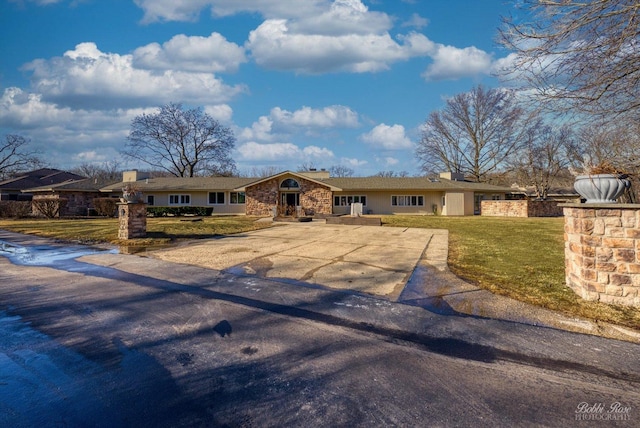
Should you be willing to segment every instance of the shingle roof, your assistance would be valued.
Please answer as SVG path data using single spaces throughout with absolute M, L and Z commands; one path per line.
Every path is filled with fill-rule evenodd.
M 462 181 L 456 181 L 444 179 L 433 180 L 425 177 L 347 177 L 343 178 L 332 178 L 321 180 L 326 183 L 340 188 L 344 191 L 361 190 L 432 190 L 436 191 L 451 190 L 461 190 L 495 192 L 510 192 L 511 188 L 496 186 L 485 183 L 481 183 Z
M 221 177 L 171 177 L 151 178 L 134 182 L 143 191 L 201 191 L 214 190 L 231 191 L 236 190 L 287 174 L 298 175 L 306 179 L 327 185 L 337 191 L 413 190 L 431 190 L 436 191 L 453 190 L 485 192 L 511 192 L 510 188 L 491 185 L 490 184 L 442 179 L 433 180 L 422 177 L 354 177 L 319 179 L 311 179 L 302 175 L 286 171 L 270 177 L 264 178 Z M 101 188 L 102 191 L 111 192 L 119 192 L 126 183 L 120 182 Z
M 5 190 L 21 191 L 27 189 L 61 183 L 71 180 L 82 180 L 87 178 L 80 175 L 55 169 L 44 168 L 24 173 L 20 175 L 0 182 L 0 189 Z
M 27 189 L 23 190 L 23 192 L 35 193 L 39 192 L 62 191 L 96 192 L 99 192 L 102 187 L 107 183 L 93 179 L 87 178 L 80 180 L 71 180 L 61 183 Z
M 160 177 L 156 178 L 152 178 L 136 181 L 135 184 L 142 191 L 167 191 L 182 190 L 186 191 L 211 190 L 232 190 L 245 185 L 257 179 L 255 178 L 223 177 Z M 111 192 L 120 192 L 125 185 L 132 183 L 119 182 L 101 188 L 102 191 Z

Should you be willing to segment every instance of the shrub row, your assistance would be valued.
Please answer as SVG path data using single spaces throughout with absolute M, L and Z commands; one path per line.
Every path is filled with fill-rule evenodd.
M 154 217 L 175 216 L 189 215 L 206 216 L 210 216 L 213 212 L 213 207 L 194 207 L 190 206 L 180 207 L 151 207 L 147 206 L 147 214 Z
M 0 201 L 0 217 L 5 218 L 18 218 L 27 217 L 31 215 L 32 210 L 31 201 Z
M 117 211 L 117 203 L 120 199 L 110 198 L 94 198 L 93 203 L 95 210 L 96 214 L 100 216 L 105 216 L 112 217 L 116 215 Z

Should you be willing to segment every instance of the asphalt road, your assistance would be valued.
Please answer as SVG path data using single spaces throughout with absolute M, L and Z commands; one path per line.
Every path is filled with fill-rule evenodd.
M 25 246 L 5 247 L 0 262 L 0 426 L 30 427 L 87 426 L 255 426 L 493 426 L 638 426 L 640 422 L 640 345 L 543 327 L 457 314 L 442 315 L 414 306 L 293 283 L 232 274 L 136 256 L 74 248 L 57 248 L 40 239 L 6 234 L 1 238 Z

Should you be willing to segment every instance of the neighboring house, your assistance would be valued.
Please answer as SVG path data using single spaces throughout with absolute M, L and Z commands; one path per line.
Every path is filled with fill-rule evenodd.
M 573 187 L 555 187 L 548 190 L 546 199 L 561 202 L 580 202 L 580 196 Z M 518 198 L 536 200 L 537 198 L 535 187 L 531 186 L 521 186 L 516 183 L 511 186 L 513 198 Z
M 99 190 L 107 183 L 97 181 L 96 179 L 83 178 L 79 180 L 70 180 L 66 182 L 31 188 L 24 191 L 32 195 L 32 200 L 36 201 L 44 199 L 60 199 L 65 201 L 59 214 L 61 216 L 68 216 L 77 215 L 82 216 L 91 214 L 93 209 L 95 208 L 93 202 L 95 198 L 110 197 Z M 38 214 L 36 205 L 33 205 L 34 214 Z
M 134 183 L 143 193 L 147 205 L 169 207 L 194 206 L 214 208 L 213 214 L 243 214 L 261 216 L 271 216 L 276 212 L 281 215 L 297 214 L 312 215 L 336 215 L 349 214 L 351 203 L 362 203 L 364 214 L 436 214 L 452 216 L 479 214 L 481 199 L 502 200 L 511 189 L 492 185 L 465 181 L 449 173 L 443 174 L 437 179 L 409 177 L 404 178 L 360 177 L 331 178 L 326 170 L 318 171 L 296 172 L 286 171 L 264 178 L 210 177 L 178 178 L 144 178 L 134 171 L 124 172 L 123 182 L 101 188 L 103 192 L 119 195 L 126 183 Z
M 65 182 L 85 179 L 85 177 L 72 173 L 55 169 L 44 168 L 32 171 L 26 172 L 0 182 L 0 200 L 28 201 L 32 199 L 32 194 L 25 190 L 43 186 L 48 186 Z

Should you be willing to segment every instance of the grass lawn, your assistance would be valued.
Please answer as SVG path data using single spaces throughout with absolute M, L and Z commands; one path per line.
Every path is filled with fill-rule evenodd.
M 147 218 L 147 238 L 141 239 L 133 239 L 126 241 L 126 246 L 148 246 L 161 245 L 182 239 L 189 239 L 208 238 L 218 235 L 225 235 L 260 229 L 270 225 L 256 222 L 257 218 L 248 216 L 217 216 L 204 218 L 200 221 L 194 222 L 188 217 L 173 217 Z M 0 228 L 26 234 L 32 234 L 70 241 L 85 243 L 92 243 L 107 242 L 117 244 L 124 244 L 118 241 L 118 218 L 92 218 L 90 219 L 38 219 L 0 220 Z
M 633 328 L 640 329 L 640 313 L 638 309 L 584 301 L 565 285 L 564 257 L 563 218 L 509 218 L 487 217 L 385 216 L 382 220 L 384 226 L 449 229 L 449 266 L 453 273 L 492 292 L 570 315 L 609 322 Z M 219 217 L 207 217 L 197 222 L 185 221 L 185 217 L 149 218 L 147 225 L 147 238 L 127 241 L 127 245 L 153 246 L 183 239 L 205 238 L 259 229 L 270 225 L 255 222 L 256 217 L 240 216 L 223 216 Z M 0 220 L 0 229 L 85 243 L 102 242 L 117 243 L 118 219 L 73 219 L 41 220 L 27 219 L 23 220 Z
M 608 322 L 640 329 L 640 309 L 584 301 L 565 285 L 564 248 L 564 218 L 511 218 L 489 217 L 384 216 L 383 226 L 390 226 L 445 229 L 449 230 L 449 248 L 448 263 L 451 271 L 460 277 L 492 292 L 570 315 Z

